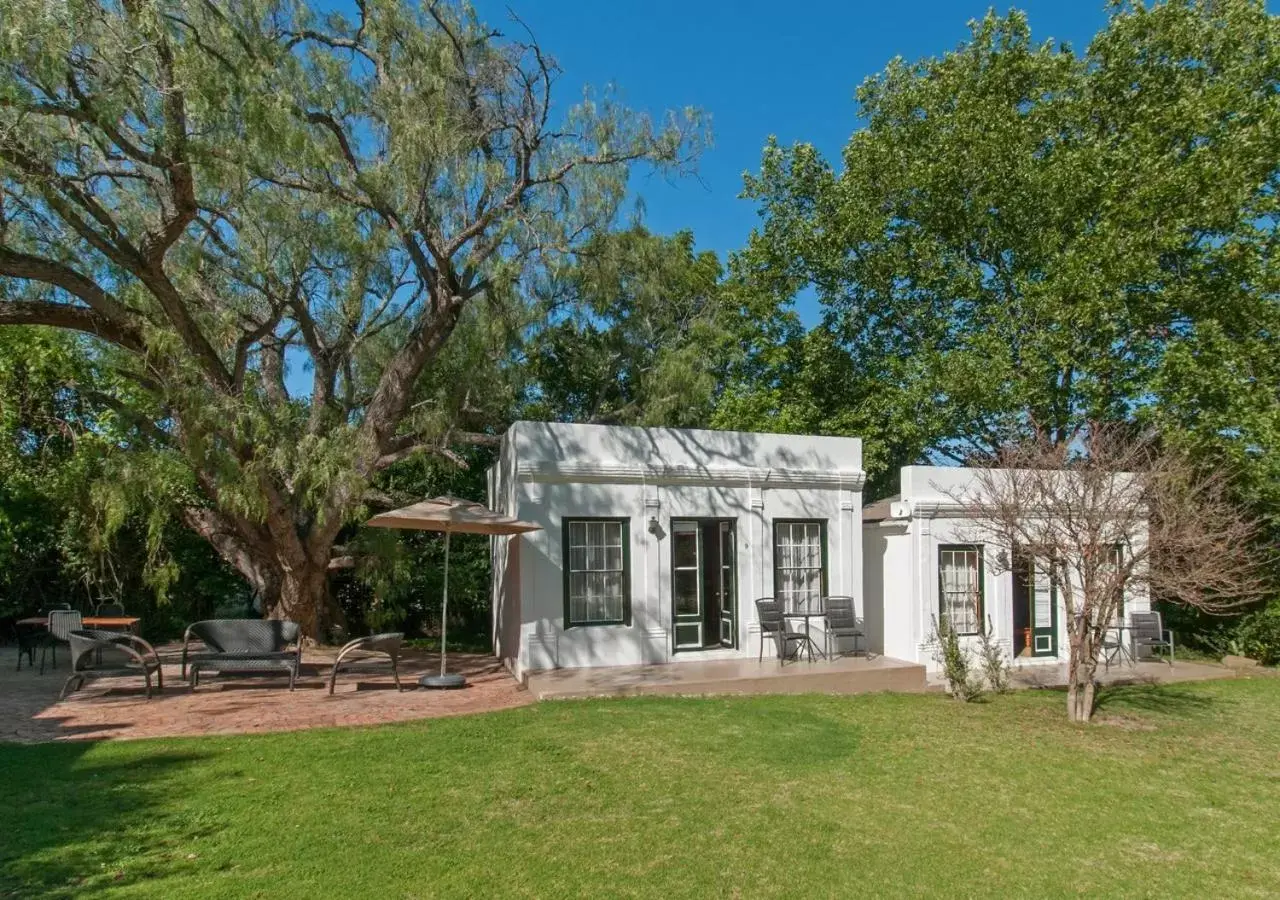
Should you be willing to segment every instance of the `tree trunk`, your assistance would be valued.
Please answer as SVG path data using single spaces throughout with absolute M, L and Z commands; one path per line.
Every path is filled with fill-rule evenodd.
M 301 626 L 303 634 L 315 640 L 321 640 L 334 624 L 340 624 L 335 618 L 335 606 L 330 595 L 327 562 L 322 564 L 309 561 L 305 566 L 280 570 L 277 577 L 269 580 L 274 583 L 263 600 L 263 613 L 267 618 L 292 620 Z
M 203 507 L 186 510 L 186 522 L 213 545 L 223 559 L 243 575 L 253 590 L 261 597 L 263 615 L 268 618 L 293 620 L 300 625 L 304 635 L 314 640 L 321 640 L 334 625 L 345 625 L 345 617 L 330 591 L 328 568 L 332 545 L 320 547 L 318 553 L 306 554 L 277 521 L 275 531 Z M 285 540 L 274 540 L 282 534 Z
M 1095 678 L 1097 662 L 1087 637 L 1072 635 L 1068 669 L 1067 705 L 1069 721 L 1082 724 L 1090 723 L 1094 707 L 1096 688 Z

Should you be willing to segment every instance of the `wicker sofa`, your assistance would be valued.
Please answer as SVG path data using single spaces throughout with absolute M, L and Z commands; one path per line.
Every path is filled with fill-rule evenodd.
M 279 673 L 288 675 L 290 691 L 294 689 L 301 662 L 301 633 L 297 623 L 285 620 L 226 619 L 196 622 L 187 628 L 183 640 L 181 677 L 188 680 L 192 691 L 198 686 L 201 672 L 238 675 L 264 675 Z M 194 641 L 204 645 L 201 649 L 191 649 Z

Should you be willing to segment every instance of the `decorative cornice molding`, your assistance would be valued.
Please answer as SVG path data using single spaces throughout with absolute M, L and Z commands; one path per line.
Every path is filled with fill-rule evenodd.
M 965 515 L 971 511 L 972 507 L 953 500 L 921 501 L 914 500 L 909 503 L 912 517 L 934 518 L 945 517 L 956 517 Z
M 924 519 L 949 518 L 983 518 L 980 507 L 972 503 L 964 503 L 953 500 L 912 500 L 902 505 L 908 509 L 908 515 L 892 515 L 876 521 L 891 522 L 897 521 L 903 522 L 913 518 Z M 1040 508 L 1027 511 L 1027 518 L 1053 516 L 1053 510 Z
M 517 475 L 520 481 L 539 483 L 564 482 L 734 486 L 763 488 L 831 488 L 861 491 L 866 479 L 865 473 L 860 470 L 845 471 L 737 466 L 622 465 L 602 463 L 561 462 L 527 463 L 518 464 Z

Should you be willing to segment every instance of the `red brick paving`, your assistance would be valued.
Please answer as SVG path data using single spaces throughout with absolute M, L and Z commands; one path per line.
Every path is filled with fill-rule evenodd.
M 400 677 L 406 691 L 396 692 L 389 670 L 340 674 L 334 696 L 327 693 L 328 663 L 334 651 L 323 648 L 304 654 L 303 672 L 293 693 L 287 689 L 287 679 L 226 678 L 202 674 L 201 687 L 192 693 L 179 677 L 178 647 L 158 648 L 164 663 L 165 690 L 146 701 L 142 679 L 102 679 L 58 702 L 57 697 L 68 674 L 65 653 L 59 653 L 59 668 L 40 675 L 37 668 L 15 672 L 16 659 L 14 647 L 0 648 L 0 741 L 37 742 L 55 740 L 124 739 L 301 730 L 309 728 L 375 724 L 483 712 L 525 705 L 534 701 L 490 655 L 449 654 L 449 671 L 467 674 L 470 686 L 456 691 L 430 691 L 416 687 L 419 674 L 438 672 L 439 655 L 412 651 L 400 663 Z

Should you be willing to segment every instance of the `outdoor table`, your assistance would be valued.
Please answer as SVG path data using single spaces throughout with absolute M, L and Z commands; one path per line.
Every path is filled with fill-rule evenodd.
M 805 639 L 810 649 L 810 659 L 814 650 L 824 659 L 828 658 L 825 653 L 811 638 L 811 620 L 825 618 L 826 614 L 824 610 L 818 611 L 793 611 L 784 613 L 784 618 L 803 619 L 805 623 Z
M 105 630 L 121 630 L 134 631 L 140 621 L 140 617 L 124 616 L 83 616 L 82 621 L 84 627 Z M 48 628 L 48 618 L 38 616 L 17 620 L 16 625 L 43 628 Z
M 1126 640 L 1126 632 L 1132 632 L 1132 626 L 1127 623 L 1122 622 L 1109 625 L 1104 633 L 1104 649 L 1107 649 L 1107 639 L 1105 635 L 1115 631 L 1117 638 L 1112 653 L 1107 654 L 1106 663 L 1108 667 L 1117 654 L 1123 659 L 1127 657 L 1130 664 L 1135 664 L 1136 660 L 1130 640 Z

